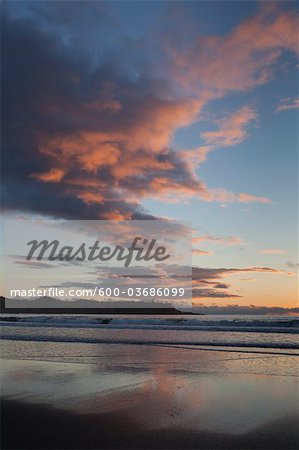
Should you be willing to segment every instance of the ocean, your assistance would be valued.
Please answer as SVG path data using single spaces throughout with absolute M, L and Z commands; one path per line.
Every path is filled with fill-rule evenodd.
M 152 345 L 205 346 L 229 348 L 237 348 L 244 351 L 254 348 L 267 350 L 274 349 L 295 353 L 299 348 L 298 334 L 299 330 L 299 320 L 297 316 L 251 315 L 185 315 L 175 316 L 140 315 L 136 316 L 128 315 L 107 316 L 83 315 L 74 316 L 62 315 L 22 315 L 2 314 L 1 319 L 1 338 L 4 340 L 42 342 L 64 342 L 96 344 L 125 344 Z

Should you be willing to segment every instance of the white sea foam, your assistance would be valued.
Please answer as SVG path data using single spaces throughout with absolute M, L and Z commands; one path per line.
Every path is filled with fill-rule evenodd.
M 52 327 L 75 328 L 98 328 L 121 329 L 169 330 L 208 331 L 241 331 L 252 332 L 275 333 L 288 333 L 295 334 L 299 333 L 299 320 L 295 318 L 282 318 L 278 319 L 268 318 L 243 319 L 235 318 L 226 319 L 217 317 L 217 319 L 209 318 L 160 318 L 146 317 L 136 318 L 106 317 L 76 316 L 31 316 L 29 317 L 7 316 L 1 318 L 1 326 L 30 327 Z
M 117 344 L 207 346 L 274 349 L 299 349 L 297 334 L 299 333 L 299 320 L 295 317 L 249 316 L 200 316 L 184 315 L 175 317 L 171 316 L 100 316 L 84 315 L 80 316 L 52 315 L 2 315 L 0 321 L 2 330 L 1 335 L 2 339 L 22 341 L 58 342 L 101 344 Z

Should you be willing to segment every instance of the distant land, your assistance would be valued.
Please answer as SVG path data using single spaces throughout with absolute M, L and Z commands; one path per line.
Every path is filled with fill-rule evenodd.
M 41 297 L 35 300 L 19 299 L 13 299 L 0 297 L 0 313 L 19 314 L 75 314 L 79 315 L 84 314 L 141 314 L 178 315 L 184 313 L 167 303 L 130 301 L 114 302 L 104 302 L 85 300 L 65 301 L 59 300 L 49 297 Z
M 0 313 L 19 314 L 78 314 L 122 314 L 171 315 L 189 314 L 196 315 L 294 315 L 299 315 L 299 308 L 295 307 L 291 308 L 258 306 L 252 305 L 226 305 L 222 306 L 210 305 L 200 305 L 187 308 L 178 309 L 168 303 L 157 302 L 125 301 L 107 301 L 103 302 L 88 300 L 63 301 L 48 297 L 42 297 L 30 300 L 24 299 L 13 299 L 0 296 Z

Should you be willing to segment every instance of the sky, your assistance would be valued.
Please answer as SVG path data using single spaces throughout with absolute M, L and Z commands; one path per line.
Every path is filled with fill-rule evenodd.
M 193 304 L 198 305 L 248 305 L 293 307 L 298 305 L 297 254 L 297 159 L 298 137 L 297 128 L 298 88 L 297 73 L 298 33 L 298 8 L 296 2 L 199 1 L 189 2 L 137 2 L 55 1 L 47 2 L 3 2 L 2 7 L 2 168 L 2 206 L 7 217 L 120 220 L 149 220 L 167 218 L 191 223 L 193 247 Z

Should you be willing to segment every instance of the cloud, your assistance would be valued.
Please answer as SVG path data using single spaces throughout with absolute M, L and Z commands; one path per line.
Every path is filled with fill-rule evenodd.
M 258 252 L 258 253 L 263 254 L 272 254 L 270 255 L 277 254 L 283 254 L 288 253 L 285 250 L 277 248 L 274 248 L 270 249 L 264 249 Z
M 14 264 L 20 265 L 28 269 L 51 269 L 56 268 L 59 266 L 52 263 L 47 263 L 40 261 L 39 262 L 36 258 L 31 260 L 26 260 L 25 256 L 17 255 L 9 255 L 10 257 L 14 259 Z
M 287 110 L 298 109 L 299 107 L 299 99 L 297 98 L 289 98 L 291 97 L 282 99 L 281 103 L 277 106 L 276 111 L 277 112 L 279 112 Z
M 273 202 L 268 198 L 266 197 L 257 196 L 246 193 L 240 193 L 239 195 L 238 193 L 238 198 L 239 202 L 244 203 L 258 202 L 266 204 L 269 204 Z
M 180 201 L 191 197 L 210 202 L 271 203 L 266 197 L 244 193 L 234 193 L 221 189 L 209 189 L 193 170 L 191 153 L 187 158 L 172 149 L 171 144 L 176 131 L 197 121 L 200 113 L 207 102 L 235 90 L 244 91 L 267 81 L 270 76 L 270 69 L 283 50 L 296 51 L 296 41 L 292 32 L 296 29 L 296 19 L 290 12 L 273 13 L 269 16 L 265 11 L 238 26 L 226 36 L 202 36 L 189 48 L 174 49 L 170 73 L 162 59 L 159 73 L 151 63 L 154 59 L 146 42 L 122 39 L 107 8 L 92 2 L 82 8 L 78 3 L 43 2 L 26 4 L 24 18 L 16 6 L 7 4 L 2 15 L 3 48 L 2 79 L 2 100 L 5 115 L 5 151 L 3 155 L 3 208 L 67 218 L 138 219 L 154 219 L 142 206 L 144 198 L 154 198 L 164 201 Z M 203 158 L 215 146 L 236 145 L 246 138 L 248 128 L 256 119 L 256 112 L 252 107 L 244 106 L 227 118 L 216 121 L 217 130 L 203 132 L 206 144 L 201 150 Z
M 195 118 L 203 103 L 201 99 L 170 95 L 164 87 L 164 82 L 147 75 L 134 80 L 120 64 L 104 61 L 93 71 L 68 49 L 61 47 L 55 36 L 40 30 L 35 22 L 22 19 L 15 20 L 4 17 L 5 49 L 3 102 L 6 106 L 6 149 L 3 166 L 4 192 L 4 207 L 69 218 L 78 217 L 118 219 L 151 218 L 142 208 L 141 202 L 144 197 L 155 197 L 167 200 L 172 196 L 202 196 L 206 189 L 199 179 L 191 174 L 187 166 L 169 147 L 172 136 L 177 128 L 189 125 Z
M 208 256 L 213 255 L 213 252 L 204 250 L 196 249 L 192 249 L 192 254 L 200 256 Z
M 204 268 L 193 266 L 192 269 L 193 299 L 195 301 L 200 298 L 206 298 L 210 297 L 221 298 L 232 298 L 237 297 L 241 298 L 242 296 L 229 291 L 230 286 L 222 281 L 223 277 L 241 273 L 266 273 L 280 275 L 291 275 L 290 273 L 285 271 L 268 267 L 256 267 L 234 268 Z
M 210 152 L 218 148 L 233 146 L 241 143 L 244 141 L 248 134 L 247 130 L 250 125 L 257 120 L 257 112 L 252 107 L 244 106 L 229 116 L 222 119 L 216 120 L 217 130 L 213 131 L 206 131 L 201 133 L 201 137 L 205 140 L 205 145 L 199 149 L 197 155 L 198 163 L 205 161 L 205 160 Z M 192 152 L 196 153 L 196 150 Z
M 201 236 L 195 237 L 192 238 L 192 243 L 196 244 L 197 243 L 209 242 L 226 246 L 230 246 L 241 245 L 245 244 L 245 242 L 242 238 L 235 236 L 227 236 L 223 237 L 215 236 L 208 234 L 206 234 Z
M 241 298 L 242 296 L 235 294 L 214 290 L 196 288 L 192 290 L 192 298 L 195 303 L 197 299 L 202 298 Z
M 207 144 L 214 147 L 223 147 L 232 146 L 241 143 L 245 138 L 247 134 L 247 128 L 249 124 L 257 118 L 257 113 L 252 107 L 244 106 L 230 116 L 226 118 L 217 121 L 218 129 L 215 131 L 206 131 L 201 133 L 201 135 Z
M 298 24 L 296 13 L 292 10 L 282 11 L 264 6 L 258 14 L 244 21 L 224 36 L 201 36 L 190 46 L 179 52 L 175 48 L 171 48 L 172 62 L 172 72 L 183 86 L 187 85 L 195 90 L 200 89 L 205 91 L 207 97 L 220 97 L 231 91 L 247 91 L 265 83 L 272 77 L 274 65 L 279 59 L 284 49 L 298 54 L 297 28 Z
M 215 122 L 217 129 L 213 131 L 205 131 L 200 134 L 204 141 L 205 144 L 196 149 L 181 151 L 180 155 L 188 161 L 189 161 L 190 167 L 197 166 L 206 160 L 209 153 L 217 149 L 236 145 L 242 143 L 248 135 L 248 127 L 257 120 L 257 114 L 256 110 L 249 106 L 243 106 L 233 113 L 222 119 L 217 119 Z
M 57 168 L 53 168 L 46 172 L 42 172 L 35 174 L 31 174 L 32 177 L 42 181 L 45 182 L 59 182 L 63 179 L 64 175 L 64 171 L 61 169 Z
M 292 275 L 292 274 L 283 270 L 276 269 L 269 267 L 257 267 L 253 267 L 237 268 L 208 268 L 192 267 L 192 279 L 195 284 L 199 284 L 203 281 L 218 279 L 224 278 L 224 276 L 241 273 L 265 273 L 281 275 Z
M 222 279 L 227 276 L 241 273 L 266 273 L 280 275 L 291 275 L 291 273 L 281 270 L 268 267 L 256 267 L 234 268 L 202 268 L 193 266 L 192 271 L 192 279 L 193 289 L 196 295 L 193 299 L 208 297 L 223 298 L 243 297 L 228 291 L 223 292 L 223 289 L 228 289 L 230 285 L 223 284 Z M 210 288 L 206 289 L 205 285 L 212 285 L 212 289 Z
M 235 202 L 240 203 L 250 203 L 254 202 L 266 204 L 270 204 L 273 202 L 269 198 L 262 196 L 258 196 L 246 193 L 234 193 L 221 188 L 209 189 L 202 181 L 201 185 L 202 189 L 200 194 L 201 198 L 208 202 L 218 202 L 224 205 L 227 203 L 231 203 Z

